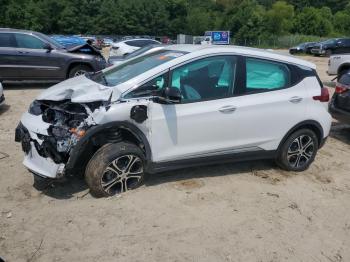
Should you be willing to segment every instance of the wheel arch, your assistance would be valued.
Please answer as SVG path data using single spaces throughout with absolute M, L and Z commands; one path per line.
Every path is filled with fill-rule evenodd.
M 280 151 L 280 149 L 289 136 L 295 132 L 301 129 L 305 129 L 303 128 L 309 129 L 315 132 L 316 136 L 317 136 L 318 140 L 319 147 L 321 147 L 324 136 L 324 132 L 322 127 L 317 121 L 313 120 L 306 120 L 297 124 L 291 128 L 283 138 L 280 143 L 278 147 L 278 151 Z
M 74 68 L 75 66 L 82 65 L 90 67 L 93 71 L 94 69 L 94 68 L 91 63 L 87 62 L 76 61 L 72 61 L 68 66 L 66 72 L 66 76 L 67 80 L 69 78 L 69 74 L 73 67 Z
M 135 144 L 140 147 L 143 152 L 144 152 L 147 163 L 151 162 L 152 156 L 150 144 L 144 133 L 135 125 L 129 122 L 123 121 L 115 121 L 104 124 L 93 127 L 87 131 L 86 135 L 80 139 L 70 153 L 70 157 L 66 165 L 66 170 L 69 175 L 74 175 L 77 173 L 83 175 L 85 171 L 86 166 L 96 151 L 104 145 L 110 143 L 116 143 L 122 141 L 127 141 Z
M 344 63 L 340 65 L 337 72 L 338 76 L 342 71 L 349 69 L 350 69 L 350 63 Z

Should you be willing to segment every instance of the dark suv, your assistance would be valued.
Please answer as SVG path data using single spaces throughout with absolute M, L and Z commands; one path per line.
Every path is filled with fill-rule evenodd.
M 331 101 L 329 105 L 329 110 L 333 118 L 345 123 L 350 124 L 350 71 L 347 71 L 340 76 L 337 82 L 335 91 Z
M 41 33 L 31 31 L 12 29 L 0 29 L 0 81 L 35 80 L 47 80 L 60 81 L 72 77 L 94 71 L 98 71 L 106 67 L 106 61 L 100 52 L 87 44 L 75 47 L 70 49 L 66 49 L 53 39 Z
M 330 57 L 333 54 L 350 53 L 350 39 L 348 38 L 336 38 L 334 39 L 330 39 L 319 43 L 314 45 L 315 46 L 311 49 L 311 53 L 318 56 L 323 55 Z

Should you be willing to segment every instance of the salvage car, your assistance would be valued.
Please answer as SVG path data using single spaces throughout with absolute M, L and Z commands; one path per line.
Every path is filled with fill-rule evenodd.
M 350 124 L 350 71 L 347 71 L 342 74 L 338 79 L 334 93 L 330 103 L 329 104 L 329 110 L 331 113 L 332 117 L 340 121 L 345 123 Z
M 162 43 L 152 39 L 148 39 L 140 38 L 138 39 L 131 39 L 118 42 L 114 43 L 112 43 L 110 53 L 111 56 L 123 56 L 133 52 L 141 48 L 149 45 L 160 44 Z
M 292 54 L 311 54 L 311 49 L 315 46 L 316 42 L 305 42 L 307 43 L 302 43 L 296 46 L 289 49 L 289 53 Z
M 79 175 L 83 175 L 93 195 L 99 197 L 117 194 L 141 186 L 145 175 L 173 169 L 224 162 L 258 159 L 275 159 L 279 166 L 286 170 L 299 172 L 307 169 L 314 160 L 318 150 L 325 142 L 330 130 L 331 117 L 328 111 L 329 91 L 323 87 L 312 63 L 292 57 L 257 49 L 225 46 L 173 45 L 99 72 L 72 78 L 46 90 L 37 97 L 23 115 L 16 131 L 15 140 L 21 143 L 25 155 L 23 164 L 36 176 L 53 179 Z
M 315 46 L 311 49 L 311 53 L 317 56 L 319 56 L 323 55 L 328 57 L 332 55 L 333 54 L 350 53 L 350 39 L 348 38 L 337 38 L 333 39 L 330 39 L 319 43 L 314 45 Z
M 136 57 L 139 56 L 153 52 L 157 51 L 163 48 L 165 46 L 163 45 L 148 45 L 133 52 L 129 54 L 122 56 L 123 57 L 117 56 L 110 56 L 108 59 L 108 64 L 113 65 L 118 65 L 126 61 Z
M 0 107 L 4 104 L 5 100 L 5 96 L 4 95 L 2 83 L 0 81 Z
M 43 34 L 37 32 L 31 31 L 12 29 L 0 29 L 0 81 L 37 80 L 43 80 L 60 81 L 72 77 L 84 74 L 88 72 L 98 71 L 106 67 L 106 61 L 100 52 L 91 46 L 87 44 L 77 46 L 67 49 L 53 39 Z

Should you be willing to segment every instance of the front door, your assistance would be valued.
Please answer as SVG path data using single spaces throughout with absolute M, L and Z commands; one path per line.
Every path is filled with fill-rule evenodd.
M 21 75 L 22 79 L 58 79 L 63 77 L 61 68 L 62 64 L 62 59 L 55 54 L 54 50 L 50 51 L 44 48 L 44 42 L 40 39 L 35 36 L 28 34 L 20 33 L 16 33 L 15 36 L 17 44 L 18 60 L 17 60 Z
M 151 144 L 153 161 L 158 162 L 208 156 L 212 156 L 241 150 L 241 144 L 236 138 L 236 129 L 239 124 L 239 120 L 236 111 L 235 99 L 233 96 L 234 90 L 237 83 L 236 75 L 238 58 L 234 56 L 214 56 L 197 60 L 171 70 L 169 84 L 172 87 L 180 89 L 183 97 L 181 103 L 177 104 L 169 104 L 151 103 L 150 108 L 151 134 Z

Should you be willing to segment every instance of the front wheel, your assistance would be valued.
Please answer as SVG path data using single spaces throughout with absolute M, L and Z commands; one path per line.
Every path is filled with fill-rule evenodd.
M 85 75 L 86 73 L 94 71 L 88 66 L 86 65 L 77 65 L 73 67 L 72 67 L 70 71 L 69 72 L 68 76 L 69 78 L 76 77 L 81 75 Z
M 137 146 L 133 144 L 124 142 L 119 142 L 121 143 L 108 144 L 100 148 L 92 157 L 87 166 L 85 174 L 85 179 L 90 189 L 91 194 L 96 197 L 103 197 L 110 196 L 122 193 L 128 190 L 135 189 L 143 183 L 144 177 L 144 173 L 145 159 L 142 150 Z
M 312 130 L 308 129 L 302 129 L 295 132 L 288 137 L 281 147 L 279 151 L 278 156 L 276 160 L 277 164 L 283 169 L 289 171 L 294 171 L 298 172 L 306 170 L 314 160 L 318 149 L 318 140 L 316 134 Z

